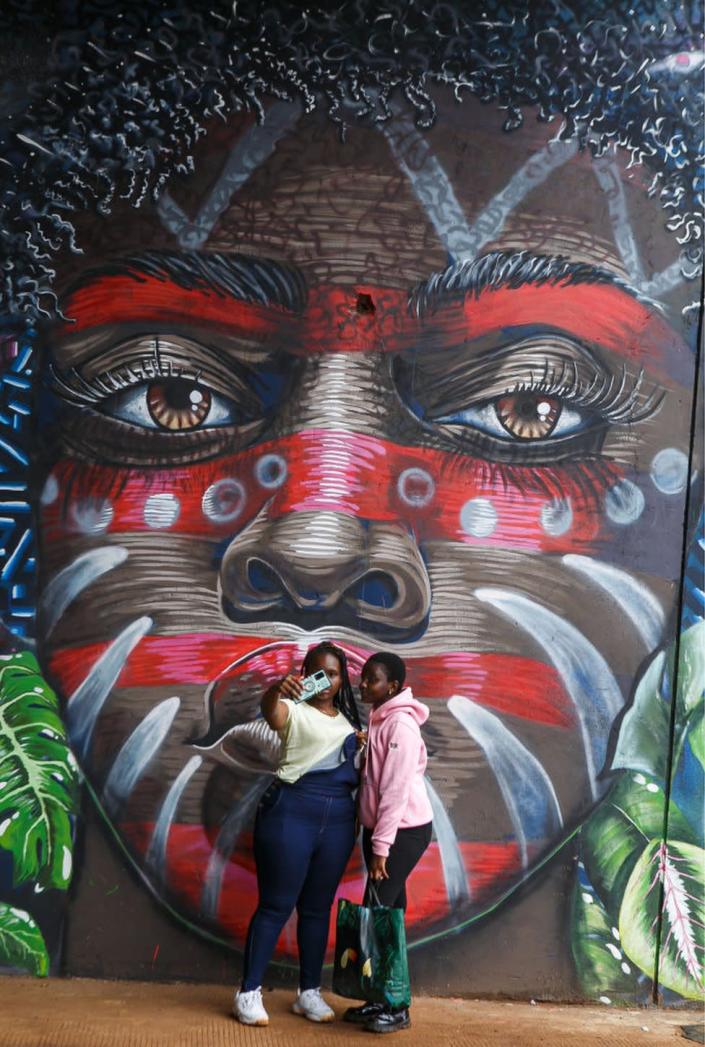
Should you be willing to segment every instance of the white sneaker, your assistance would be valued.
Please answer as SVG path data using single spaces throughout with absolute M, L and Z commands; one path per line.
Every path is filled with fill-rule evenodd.
M 298 992 L 295 1002 L 291 1005 L 293 1012 L 315 1022 L 332 1022 L 335 1018 L 335 1013 L 327 1004 L 321 996 L 320 987 Z
M 234 1015 L 242 1024 L 258 1026 L 266 1026 L 269 1022 L 269 1017 L 263 1005 L 261 987 L 250 991 L 238 991 L 235 995 L 233 1010 Z

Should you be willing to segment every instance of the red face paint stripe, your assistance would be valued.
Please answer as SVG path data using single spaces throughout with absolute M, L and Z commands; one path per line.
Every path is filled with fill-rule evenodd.
M 72 321 L 64 325 L 59 336 L 68 337 L 88 329 L 143 321 L 154 325 L 158 331 L 174 326 L 202 324 L 228 328 L 231 333 L 248 338 L 262 338 L 292 322 L 291 314 L 281 307 L 256 305 L 204 290 L 187 290 L 168 281 L 146 276 L 136 280 L 126 276 L 107 276 L 76 291 L 63 306 L 64 313 Z
M 570 469 L 559 466 L 527 467 L 491 465 L 479 459 L 422 447 L 403 447 L 392 442 L 355 433 L 324 430 L 307 430 L 213 462 L 147 472 L 62 460 L 53 472 L 61 490 L 71 490 L 69 505 L 60 498 L 42 510 L 42 524 L 46 542 L 61 542 L 67 533 L 81 533 L 76 506 L 86 499 L 92 506 L 110 498 L 111 515 L 104 530 L 113 535 L 161 530 L 174 534 L 212 537 L 216 543 L 242 530 L 266 505 L 270 521 L 295 512 L 339 512 L 369 521 L 400 522 L 415 533 L 419 542 L 446 540 L 468 544 L 542 552 L 591 552 L 604 526 L 600 495 L 623 475 L 619 467 L 602 464 L 599 477 L 590 463 Z M 571 521 L 562 535 L 549 534 L 544 527 L 542 513 L 553 498 L 570 503 Z M 220 516 L 212 512 L 215 483 L 236 481 L 229 510 Z M 166 524 L 158 512 L 150 513 L 152 503 L 161 511 L 165 495 L 176 507 L 177 515 Z M 471 520 L 479 499 L 480 509 L 494 517 L 491 526 L 477 528 Z M 273 461 L 281 472 L 281 481 L 262 480 L 260 469 Z
M 212 852 L 212 843 L 199 825 L 173 824 L 169 834 L 165 875 L 166 881 L 194 912 L 199 912 L 205 875 Z M 473 889 L 473 901 L 476 906 L 494 897 L 520 868 L 519 848 L 515 842 L 459 841 L 460 853 Z M 437 844 L 432 842 L 413 871 L 407 884 L 408 905 L 407 923 L 411 940 L 449 912 L 440 852 Z M 239 848 L 226 867 L 218 907 L 218 925 L 237 942 L 243 942 L 252 913 L 257 903 L 256 877 L 251 862 L 244 863 L 243 848 Z M 153 833 L 154 823 L 121 822 L 120 830 L 138 855 L 145 856 Z M 348 864 L 335 898 L 346 896 L 364 885 L 364 875 L 357 850 Z M 295 936 L 288 936 L 286 928 L 278 943 L 277 955 L 295 955 Z M 332 958 L 334 946 L 336 903 L 332 907 L 328 943 L 328 959 Z
M 74 322 L 63 326 L 58 335 L 66 337 L 97 326 L 143 322 L 163 331 L 175 326 L 217 326 L 247 339 L 264 339 L 274 335 L 294 353 L 347 352 L 400 352 L 418 343 L 426 349 L 450 347 L 494 334 L 504 343 L 534 330 L 556 331 L 657 369 L 672 352 L 688 352 L 683 342 L 661 317 L 621 289 L 610 285 L 527 285 L 517 288 L 486 289 L 476 297 L 468 295 L 464 300 L 438 306 L 435 312 L 419 319 L 409 313 L 406 293 L 393 289 L 363 285 L 346 288 L 322 286 L 312 288 L 306 310 L 297 316 L 279 307 L 250 304 L 203 290 L 185 290 L 168 281 L 145 276 L 138 282 L 128 277 L 107 276 L 73 293 L 63 308 Z M 359 295 L 364 294 L 375 312 L 358 311 Z
M 540 723 L 566 728 L 574 724 L 572 709 L 555 670 L 546 664 L 515 654 L 459 652 L 406 658 L 409 682 L 418 696 L 430 700 L 446 700 L 457 693 L 496 711 Z M 131 654 L 117 682 L 117 687 L 138 687 L 192 685 L 206 686 L 221 675 L 233 662 L 271 641 L 249 637 L 224 637 L 220 634 L 185 634 L 173 637 L 146 637 Z M 93 644 L 56 651 L 50 661 L 50 670 L 65 697 L 73 693 L 108 644 Z M 285 661 L 277 669 L 282 675 L 291 668 L 291 655 L 286 653 Z M 368 656 L 369 651 L 361 651 L 361 660 Z M 237 678 L 235 671 L 228 681 Z
M 371 352 L 398 351 L 412 344 L 419 332 L 418 323 L 408 312 L 408 293 L 386 288 L 362 285 L 349 288 L 318 286 L 311 290 L 307 309 L 301 320 L 300 349 L 305 352 Z M 371 303 L 372 312 L 360 312 L 357 307 L 361 296 Z
M 439 309 L 439 327 L 444 337 L 452 340 L 462 334 L 464 340 L 523 326 L 542 327 L 559 331 L 641 363 L 659 364 L 675 349 L 685 351 L 685 347 L 673 330 L 657 315 L 628 294 L 610 285 L 581 285 L 528 285 L 515 289 L 504 288 L 483 291 L 478 299 L 466 298 L 463 304 L 463 323 L 459 323 L 453 312 L 444 320 Z

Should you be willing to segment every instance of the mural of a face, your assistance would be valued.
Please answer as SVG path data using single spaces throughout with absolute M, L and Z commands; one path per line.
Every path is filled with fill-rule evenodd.
M 674 268 L 678 249 L 645 191 L 646 175 L 610 153 L 598 161 L 532 121 L 512 136 L 503 134 L 496 114 L 470 100 L 458 107 L 441 94 L 437 125 L 422 135 L 401 115 L 383 129 L 354 127 L 343 144 L 329 122 L 277 102 L 261 126 L 243 117 L 206 139 L 194 175 L 171 187 L 152 215 L 120 215 L 91 229 L 93 246 L 65 281 L 64 316 L 47 337 L 52 364 L 45 377 L 57 409 L 41 502 L 40 646 L 45 665 L 65 698 L 73 746 L 106 812 L 154 891 L 191 922 L 239 946 L 257 897 L 249 829 L 276 752 L 276 740 L 257 716 L 263 687 L 298 664 L 309 644 L 326 637 L 345 647 L 353 672 L 381 646 L 404 656 L 415 695 L 432 707 L 426 733 L 436 839 L 410 881 L 409 938 L 456 927 L 495 903 L 559 846 L 603 794 L 611 734 L 643 661 L 659 642 L 673 608 L 679 551 L 662 537 L 680 526 L 686 477 L 691 354 L 678 330 L 685 293 Z M 356 857 L 342 888 L 356 890 L 362 874 Z M 648 267 L 639 232 L 648 229 Z

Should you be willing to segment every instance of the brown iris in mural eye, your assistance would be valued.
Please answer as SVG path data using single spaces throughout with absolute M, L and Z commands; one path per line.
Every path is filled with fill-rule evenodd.
M 496 402 L 497 415 L 502 425 L 511 435 L 521 439 L 534 440 L 546 437 L 553 431 L 561 412 L 561 404 L 559 400 L 538 392 L 523 391 L 511 394 L 503 397 Z
M 147 404 L 151 418 L 160 427 L 170 430 L 187 430 L 196 428 L 207 418 L 211 405 L 211 395 L 208 390 L 194 383 L 179 379 L 149 383 L 147 391 Z

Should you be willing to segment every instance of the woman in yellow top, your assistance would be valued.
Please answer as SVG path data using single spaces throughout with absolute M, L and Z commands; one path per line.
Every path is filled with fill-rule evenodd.
M 348 675 L 345 653 L 326 641 L 308 650 L 301 670 L 305 676 L 324 669 L 331 686 L 308 701 L 297 702 L 302 693 L 301 678 L 292 673 L 268 690 L 263 697 L 260 710 L 270 727 L 278 733 L 282 744 L 276 779 L 260 801 L 255 824 L 254 848 L 259 894 L 258 906 L 249 925 L 245 950 L 242 986 L 235 996 L 234 1014 L 243 1024 L 266 1025 L 269 1019 L 262 1002 L 261 983 L 281 930 L 295 907 L 298 915 L 297 939 L 300 965 L 300 985 L 292 1010 L 315 1022 L 333 1021 L 334 1013 L 320 994 L 320 976 L 327 942 L 331 905 L 355 842 L 355 803 L 352 795 L 359 782 L 354 762 L 360 721 Z

